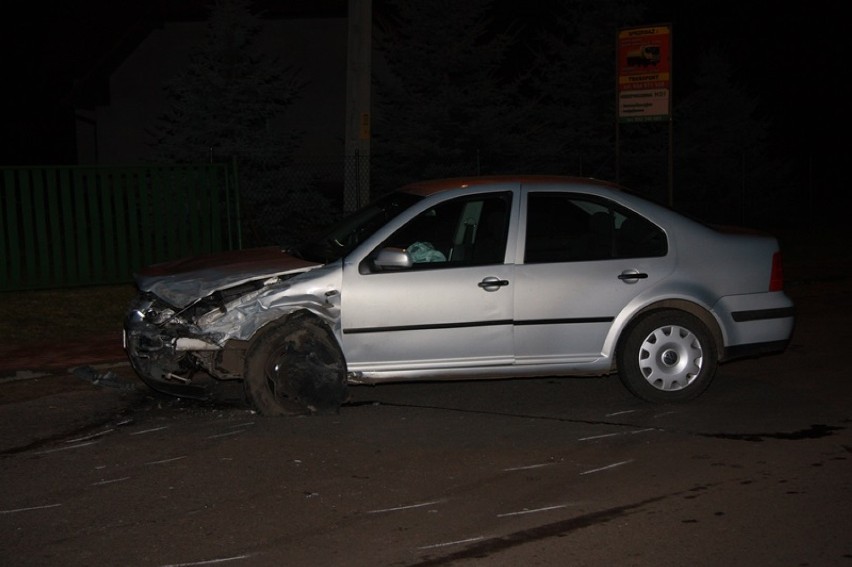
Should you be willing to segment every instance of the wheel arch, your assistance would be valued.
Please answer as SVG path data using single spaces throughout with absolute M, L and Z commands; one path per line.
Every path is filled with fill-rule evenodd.
M 311 320 L 320 323 L 320 327 L 343 349 L 337 334 L 333 330 L 331 321 L 327 318 L 305 307 L 300 307 L 284 314 L 280 317 L 267 322 L 257 330 L 247 342 L 249 349 L 261 337 L 272 328 L 283 324 L 287 324 L 304 320 Z
M 649 313 L 667 310 L 681 311 L 697 317 L 706 327 L 710 333 L 718 353 L 724 353 L 724 339 L 720 325 L 711 312 L 702 306 L 684 299 L 673 298 L 654 302 L 645 306 L 635 312 L 621 329 L 619 333 L 618 339 L 615 343 L 615 353 L 629 334 L 630 329 L 640 320 Z
M 318 322 L 320 326 L 338 346 L 342 350 L 342 344 L 332 327 L 332 321 L 325 317 L 307 308 L 299 308 L 288 312 L 277 318 L 269 320 L 256 330 L 248 340 L 232 339 L 226 342 L 218 357 L 218 366 L 229 374 L 231 378 L 237 377 L 244 378 L 244 368 L 246 355 L 263 336 L 278 326 L 301 320 L 312 320 Z

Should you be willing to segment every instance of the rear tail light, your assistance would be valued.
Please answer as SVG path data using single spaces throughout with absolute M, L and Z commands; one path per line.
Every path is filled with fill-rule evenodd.
M 771 274 L 770 278 L 769 291 L 783 291 L 783 272 L 781 251 L 773 253 L 772 262 Z

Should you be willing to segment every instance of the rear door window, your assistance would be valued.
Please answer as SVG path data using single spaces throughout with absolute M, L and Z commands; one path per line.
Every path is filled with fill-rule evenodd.
M 592 261 L 622 258 L 663 256 L 668 252 L 665 234 L 660 228 L 641 216 L 607 201 L 587 196 L 564 192 L 531 192 L 528 197 L 524 263 L 537 263 Z

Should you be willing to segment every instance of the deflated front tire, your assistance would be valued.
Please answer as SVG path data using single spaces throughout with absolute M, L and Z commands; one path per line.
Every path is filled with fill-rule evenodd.
M 254 338 L 246 354 L 244 374 L 244 384 L 246 396 L 258 413 L 269 416 L 337 413 L 346 396 L 346 367 L 344 357 L 332 333 L 319 319 L 304 315 L 297 315 L 282 321 L 269 324 Z

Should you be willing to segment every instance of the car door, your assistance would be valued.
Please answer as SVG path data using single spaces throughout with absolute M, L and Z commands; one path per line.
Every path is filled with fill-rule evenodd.
M 413 218 L 404 223 L 363 258 L 344 263 L 343 284 L 341 298 L 341 335 L 349 371 L 398 373 L 512 364 L 513 358 L 512 321 L 513 302 L 512 281 L 514 267 L 504 262 L 514 199 L 512 191 L 469 193 L 429 205 Z M 383 249 L 410 259 L 410 266 L 390 268 L 377 267 L 376 259 Z
M 631 301 L 669 275 L 673 268 L 673 259 L 668 252 L 665 232 L 651 222 L 611 201 L 587 195 L 555 190 L 523 192 L 523 261 L 515 268 L 515 354 L 517 364 L 582 364 L 600 359 L 607 335 L 615 319 Z

